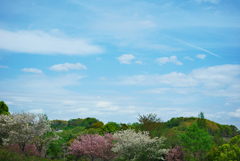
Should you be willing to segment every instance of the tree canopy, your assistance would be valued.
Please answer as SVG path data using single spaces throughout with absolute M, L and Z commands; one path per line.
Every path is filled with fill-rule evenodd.
M 4 101 L 0 101 L 0 116 L 2 114 L 6 115 L 10 115 L 9 109 L 7 105 L 6 105 Z

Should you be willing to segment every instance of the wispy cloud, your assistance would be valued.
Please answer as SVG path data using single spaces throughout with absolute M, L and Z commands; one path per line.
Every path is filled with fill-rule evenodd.
M 97 107 L 107 107 L 111 106 L 111 103 L 109 102 L 99 102 L 94 106 Z
M 86 69 L 88 68 L 84 65 L 83 65 L 80 63 L 73 64 L 69 63 L 64 63 L 66 64 L 59 64 L 52 66 L 49 68 L 50 70 L 59 71 L 68 71 L 70 69 Z
M 157 58 L 156 60 L 161 67 L 164 63 L 165 64 L 169 62 L 173 63 L 177 65 L 181 65 L 183 64 L 179 61 L 178 61 L 176 56 L 170 56 L 172 57 L 167 58 L 169 57 L 165 57 Z
M 131 54 L 124 54 L 119 57 L 116 58 L 120 61 L 121 64 L 131 64 L 131 60 L 136 58 L 134 57 L 136 56 L 134 56 Z
M 135 63 L 143 65 L 142 61 L 138 60 L 140 61 L 135 61 Z
M 43 109 L 35 109 L 27 111 L 31 113 L 37 113 L 35 114 L 42 113 L 43 113 Z
M 106 77 L 99 77 L 98 79 L 105 81 L 106 79 Z
M 8 66 L 0 65 L 0 68 L 10 68 Z
M 193 0 L 198 3 L 207 2 L 215 4 L 219 3 L 220 0 Z
M 196 56 L 196 57 L 201 59 L 205 59 L 206 55 L 204 54 L 199 54 L 197 55 Z
M 1 37 L 0 42 L 0 48 L 8 50 L 22 53 L 41 54 L 59 54 L 78 55 L 82 55 L 95 54 L 102 53 L 103 51 L 101 47 L 94 45 L 93 45 L 88 41 L 90 40 L 62 37 L 57 37 L 45 32 L 41 31 L 27 31 L 23 30 L 14 32 L 9 31 L 0 29 L 0 33 Z
M 35 73 L 43 73 L 42 70 L 40 70 L 36 68 L 25 68 L 20 71 Z
M 193 59 L 188 56 L 187 56 L 185 57 L 183 58 L 185 59 L 187 59 L 193 61 L 195 60 Z

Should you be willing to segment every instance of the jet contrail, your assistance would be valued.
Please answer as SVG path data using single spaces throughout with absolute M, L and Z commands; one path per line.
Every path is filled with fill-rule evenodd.
M 213 53 L 209 51 L 194 45 L 188 43 L 179 39 L 174 38 L 170 36 L 166 35 L 167 36 L 173 38 L 173 39 L 183 43 L 194 48 L 204 51 L 208 53 L 217 57 L 222 58 L 216 54 Z M 164 33 L 164 35 L 165 35 L 165 34 Z

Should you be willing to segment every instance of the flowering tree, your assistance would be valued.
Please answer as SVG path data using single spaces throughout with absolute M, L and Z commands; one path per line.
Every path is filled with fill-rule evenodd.
M 139 159 L 143 154 L 147 154 L 147 159 L 160 159 L 164 160 L 164 159 L 161 155 L 166 153 L 169 151 L 166 149 L 159 149 L 163 146 L 162 142 L 167 138 L 163 137 L 150 139 L 149 132 L 145 131 L 143 133 L 139 132 L 140 133 L 135 133 L 135 131 L 131 129 L 127 130 L 121 131 L 114 134 L 113 137 L 116 142 L 115 147 L 112 148 L 112 151 L 121 153 L 119 154 L 123 156 L 124 156 L 131 160 Z
M 113 142 L 113 138 L 112 134 L 105 134 L 105 136 L 101 136 L 97 134 L 95 135 L 90 134 L 86 135 L 82 135 L 79 137 L 78 135 L 78 140 L 74 140 L 70 147 L 68 148 L 69 154 L 75 155 L 77 159 L 78 157 L 79 159 L 82 155 L 86 155 L 92 161 L 93 161 L 94 158 L 102 158 L 106 160 L 109 160 L 115 157 L 117 153 L 115 153 L 110 149 L 114 146 Z
M 57 136 L 52 137 L 54 136 L 44 135 L 52 131 L 51 130 L 50 124 L 47 120 L 45 116 L 41 114 L 37 115 L 39 119 L 36 119 L 36 115 L 31 113 L 27 113 L 21 112 L 23 113 L 15 113 L 9 116 L 5 115 L 0 115 L 0 127 L 2 131 L 10 133 L 9 134 L 8 138 L 3 139 L 5 145 L 13 144 L 17 143 L 19 146 L 22 152 L 22 154 L 24 154 L 24 150 L 27 144 L 31 144 L 34 143 L 36 147 L 39 152 L 40 156 L 42 156 L 42 151 L 47 144 L 53 139 L 57 139 Z
M 26 144 L 31 143 L 31 142 L 33 138 L 34 137 L 33 132 L 34 127 L 32 125 L 36 116 L 34 114 L 28 113 L 21 113 L 23 114 L 17 113 L 15 113 L 10 116 L 0 115 L 0 126 L 3 131 L 9 132 L 9 134 L 8 138 L 3 138 L 4 144 L 5 145 L 17 143 L 21 149 L 23 154 L 24 154 L 24 151 Z
M 42 114 L 38 114 L 38 120 L 34 121 L 33 126 L 34 127 L 33 132 L 34 135 L 33 142 L 39 152 L 40 157 L 42 157 L 42 152 L 46 147 L 52 140 L 56 140 L 59 139 L 59 136 L 58 136 L 52 132 L 51 126 L 49 121 L 47 120 L 47 116 Z

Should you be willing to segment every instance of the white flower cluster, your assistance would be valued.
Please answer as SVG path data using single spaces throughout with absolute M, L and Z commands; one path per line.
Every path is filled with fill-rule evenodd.
M 39 148 L 37 147 L 41 146 L 41 150 L 43 149 L 45 145 L 49 142 L 49 138 L 45 137 L 41 137 L 43 136 L 47 133 L 52 131 L 51 126 L 50 128 L 50 123 L 43 114 L 38 114 L 38 119 L 36 119 L 36 115 L 32 113 L 27 113 L 21 112 L 23 113 L 13 113 L 13 114 L 9 116 L 5 115 L 0 115 L 0 128 L 2 132 L 6 132 L 9 134 L 7 138 L 3 138 L 4 144 L 5 145 L 11 144 L 18 143 L 23 152 L 24 152 L 25 145 L 28 143 L 34 143 L 39 150 Z M 57 139 L 56 134 L 53 138 L 52 136 L 51 139 Z
M 164 160 L 164 159 L 161 155 L 165 153 L 169 153 L 167 149 L 161 149 L 163 141 L 167 139 L 164 137 L 158 138 L 158 137 L 151 139 L 148 134 L 150 133 L 147 131 L 137 133 L 133 130 L 132 129 L 128 129 L 123 131 L 117 132 L 113 135 L 114 139 L 117 143 L 115 145 L 112 149 L 112 151 L 116 152 L 120 152 L 121 155 L 128 157 L 128 159 L 132 160 L 132 161 L 136 159 L 141 157 L 141 153 L 143 152 L 147 154 L 147 158 L 150 159 L 160 159 Z

